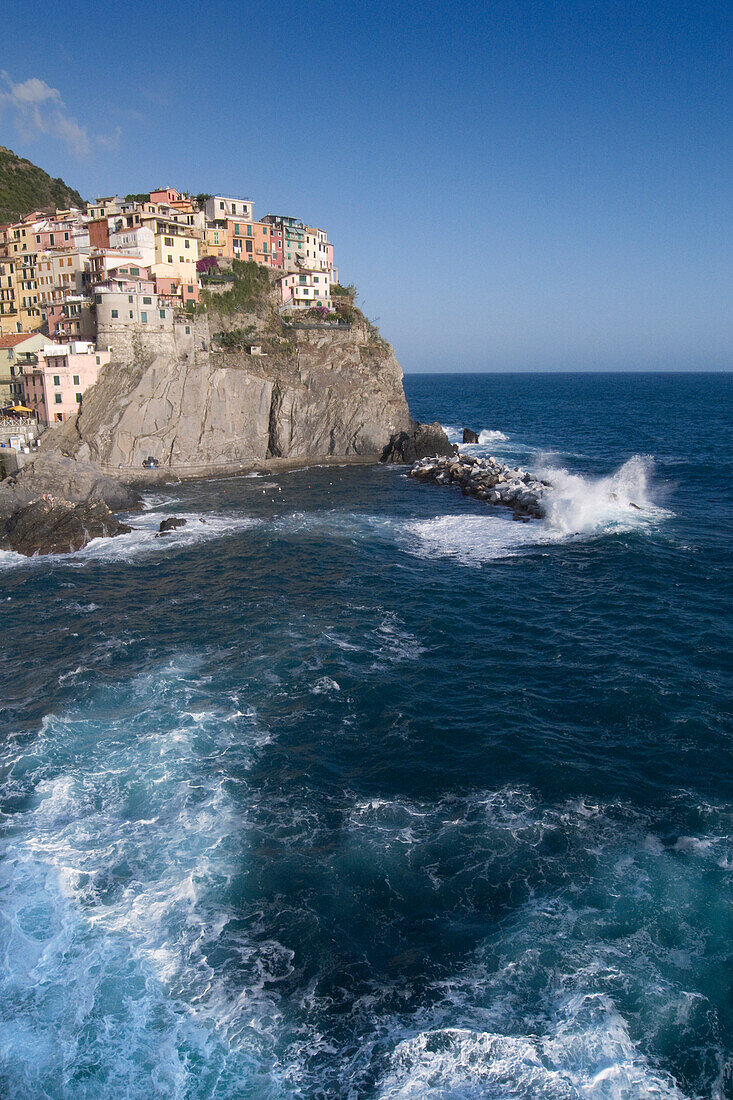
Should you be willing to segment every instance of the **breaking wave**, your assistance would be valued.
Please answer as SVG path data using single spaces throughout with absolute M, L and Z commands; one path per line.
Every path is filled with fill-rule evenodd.
M 654 464 L 651 458 L 637 455 L 632 457 L 611 475 L 596 479 L 569 472 L 561 468 L 547 468 L 538 472 L 553 485 L 545 494 L 546 517 L 529 523 L 518 523 L 510 518 L 508 509 L 486 506 L 485 514 L 467 513 L 449 513 L 431 519 L 408 522 L 403 533 L 403 543 L 409 551 L 421 557 L 439 556 L 451 558 L 464 565 L 477 565 L 494 559 L 511 556 L 527 549 L 574 539 L 635 532 L 642 533 L 655 530 L 672 513 L 652 501 L 652 483 Z
M 650 489 L 654 468 L 653 460 L 647 456 L 634 455 L 610 476 L 594 479 L 571 473 L 565 469 L 547 468 L 540 472 L 554 487 L 546 494 L 547 524 L 562 535 L 618 530 L 631 530 L 655 524 L 671 514 L 653 502 Z

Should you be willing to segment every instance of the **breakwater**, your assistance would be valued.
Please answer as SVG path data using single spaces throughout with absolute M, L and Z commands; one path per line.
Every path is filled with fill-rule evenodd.
M 546 481 L 535 479 L 531 474 L 518 467 L 511 468 L 494 457 L 480 458 L 464 454 L 455 454 L 448 456 L 438 456 L 417 461 L 411 468 L 409 476 L 424 481 L 431 481 L 443 485 L 458 485 L 465 494 L 496 505 L 502 505 L 512 509 L 516 518 L 523 519 L 532 517 L 539 518 L 545 515 L 544 496 L 553 487 Z

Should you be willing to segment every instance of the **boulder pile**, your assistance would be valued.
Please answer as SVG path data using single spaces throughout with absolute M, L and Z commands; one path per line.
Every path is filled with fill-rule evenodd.
M 548 482 L 535 479 L 532 475 L 518 467 L 511 468 L 493 457 L 479 458 L 463 454 L 425 458 L 414 463 L 410 471 L 410 476 L 422 481 L 430 481 L 443 485 L 453 484 L 459 486 L 465 494 L 493 504 L 506 506 L 512 509 L 516 519 L 540 518 L 545 514 L 544 495 L 552 489 Z

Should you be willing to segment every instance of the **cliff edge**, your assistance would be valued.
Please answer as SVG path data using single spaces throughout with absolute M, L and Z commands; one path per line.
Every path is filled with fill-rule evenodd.
M 273 458 L 305 461 L 336 456 L 378 459 L 394 434 L 411 428 L 411 420 L 402 384 L 402 372 L 391 347 L 355 309 L 352 324 L 284 323 L 277 314 L 275 292 L 268 285 L 242 309 L 228 310 L 212 294 L 206 310 L 161 327 L 99 325 L 98 346 L 111 348 L 112 360 L 84 396 L 78 416 L 45 435 L 39 456 L 60 451 L 125 480 L 144 476 L 143 461 L 153 457 L 160 471 L 182 477 L 264 464 Z

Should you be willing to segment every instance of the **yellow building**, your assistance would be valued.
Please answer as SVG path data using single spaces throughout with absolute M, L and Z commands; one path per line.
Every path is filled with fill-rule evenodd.
M 231 258 L 232 252 L 230 236 L 226 227 L 211 226 L 205 228 L 203 236 L 199 244 L 200 256 L 213 256 L 217 258 Z
M 31 332 L 38 330 L 43 322 L 37 276 L 37 257 L 35 253 L 26 252 L 10 258 L 0 258 L 0 334 Z
M 151 266 L 152 273 L 162 278 L 175 279 L 178 283 L 197 284 L 198 280 L 196 266 L 199 256 L 199 236 L 194 228 L 170 218 L 157 215 L 144 215 L 141 220 L 141 224 L 152 229 L 154 236 L 155 261 Z

